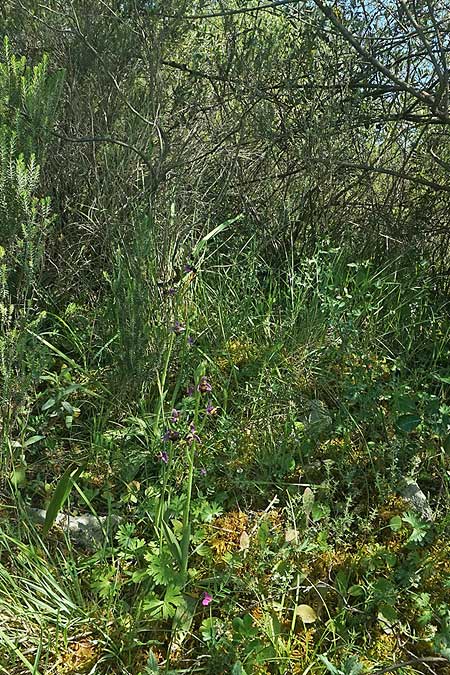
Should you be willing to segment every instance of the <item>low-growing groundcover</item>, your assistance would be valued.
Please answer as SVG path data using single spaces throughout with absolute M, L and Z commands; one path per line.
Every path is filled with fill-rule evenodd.
M 200 247 L 199 254 L 181 263 L 178 279 L 168 288 L 154 286 L 159 298 L 152 313 L 141 315 L 149 346 L 136 374 L 127 369 L 125 347 L 134 337 L 130 316 L 115 317 L 111 304 L 67 303 L 65 312 L 43 314 L 35 324 L 22 326 L 27 344 L 26 383 L 3 415 L 0 576 L 0 663 L 3 674 L 135 674 L 166 673 L 253 674 L 324 673 L 352 675 L 384 671 L 450 673 L 450 546 L 449 542 L 450 424 L 450 347 L 448 306 L 423 265 L 401 258 L 385 263 L 347 261 L 341 250 L 328 248 L 292 267 L 262 275 L 253 251 L 243 249 L 240 257 L 227 261 L 217 248 Z M 57 512 L 103 516 L 100 542 L 80 542 L 52 523 Z M 32 520 L 30 508 L 48 508 L 44 527 Z M 413 480 L 428 500 L 412 500 L 405 489 Z

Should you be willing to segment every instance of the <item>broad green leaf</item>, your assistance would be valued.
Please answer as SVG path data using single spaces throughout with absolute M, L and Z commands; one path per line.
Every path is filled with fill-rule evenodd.
M 414 512 L 411 511 L 403 514 L 402 520 L 408 524 L 414 529 L 408 541 L 419 541 L 424 538 L 429 528 L 429 524 L 419 518 Z
M 407 414 L 401 415 L 397 418 L 396 423 L 399 428 L 403 431 L 408 432 L 414 431 L 421 423 L 421 418 L 417 414 L 413 413 L 409 413 Z
M 233 665 L 231 672 L 231 675 L 246 675 L 246 672 L 243 667 L 241 662 L 239 661 Z
M 44 411 L 48 410 L 50 408 L 54 405 L 56 401 L 55 398 L 49 398 L 42 406 L 41 410 Z
M 396 412 L 404 414 L 416 414 L 417 412 L 415 399 L 409 396 L 402 396 L 397 400 L 396 405 Z
M 47 535 L 55 521 L 58 514 L 62 507 L 65 503 L 69 495 L 74 483 L 81 474 L 83 470 L 84 466 L 76 466 L 72 464 L 65 472 L 57 484 L 55 491 L 47 509 L 46 516 L 43 528 L 43 534 Z
M 200 632 L 204 641 L 207 642 L 213 642 L 219 639 L 224 630 L 224 626 L 223 622 L 219 619 L 215 617 L 208 617 L 201 622 L 200 628 Z
M 26 482 L 26 472 L 24 468 L 23 467 L 19 467 L 12 472 L 11 477 L 11 483 L 15 486 L 13 487 L 18 487 Z
M 25 441 L 24 446 L 25 447 L 31 446 L 32 445 L 45 438 L 43 435 L 34 435 Z
M 382 603 L 379 607 L 378 617 L 386 620 L 391 623 L 395 622 L 397 620 L 398 616 L 396 609 L 391 605 L 387 603 Z
M 402 527 L 402 519 L 400 516 L 396 515 L 391 518 L 389 522 L 390 527 L 394 532 L 399 531 Z

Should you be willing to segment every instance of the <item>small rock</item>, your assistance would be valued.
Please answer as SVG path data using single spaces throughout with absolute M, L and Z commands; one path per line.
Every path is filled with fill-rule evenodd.
M 427 498 L 417 483 L 413 480 L 409 478 L 404 478 L 403 485 L 400 491 L 401 496 L 408 501 L 412 509 L 416 511 L 423 520 L 428 521 L 432 521 L 434 518 L 433 512 L 428 502 Z
M 118 516 L 102 516 L 96 517 L 90 514 L 86 514 L 78 516 L 74 516 L 62 513 L 59 513 L 55 520 L 55 525 L 69 533 L 73 541 L 83 546 L 90 547 L 102 544 L 108 535 L 106 528 L 109 527 L 116 529 L 120 520 Z M 29 508 L 28 512 L 31 518 L 36 522 L 42 524 L 45 522 L 46 513 L 45 509 Z

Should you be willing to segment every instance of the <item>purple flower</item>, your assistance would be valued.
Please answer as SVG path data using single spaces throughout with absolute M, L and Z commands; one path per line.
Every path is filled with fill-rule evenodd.
M 208 381 L 206 377 L 207 376 L 202 376 L 199 383 L 197 388 L 199 392 L 204 393 L 211 392 L 212 390 L 212 386 Z
M 189 386 L 186 391 L 186 395 L 189 397 L 191 397 L 194 393 L 194 388 L 193 386 Z
M 173 287 L 172 287 L 168 289 L 167 294 L 170 296 L 174 296 L 176 293 L 176 289 Z
M 164 434 L 162 438 L 164 442 L 165 442 L 169 441 L 174 442 L 180 439 L 180 434 L 178 431 L 170 429 L 167 429 Z
M 207 473 L 206 469 L 203 466 L 200 470 L 200 474 L 203 476 L 205 476 Z
M 206 407 L 206 409 L 205 410 L 207 415 L 213 415 L 217 414 L 218 410 L 218 408 L 217 407 L 212 405 L 210 401 Z
M 172 409 L 170 420 L 173 423 L 179 422 L 178 421 L 180 417 L 180 410 L 179 412 L 176 408 Z
M 195 273 L 196 271 L 194 267 L 191 264 L 187 263 L 188 264 L 185 264 L 183 268 L 185 273 L 187 274 L 191 273 Z
M 178 335 L 182 333 L 186 330 L 185 326 L 177 320 L 176 320 L 173 325 L 171 331 Z
M 190 431 L 186 436 L 186 441 L 190 443 L 197 442 L 197 443 L 201 443 L 201 439 L 200 438 L 196 432 L 195 426 L 192 423 L 190 426 Z
M 209 593 L 205 591 L 203 594 L 202 603 L 203 606 L 207 606 L 212 602 L 213 598 Z
M 188 336 L 187 339 L 187 343 L 190 347 L 191 346 L 194 344 L 194 340 L 192 336 Z
M 161 451 L 158 456 L 160 460 L 166 464 L 168 463 L 169 459 L 168 453 L 165 451 Z

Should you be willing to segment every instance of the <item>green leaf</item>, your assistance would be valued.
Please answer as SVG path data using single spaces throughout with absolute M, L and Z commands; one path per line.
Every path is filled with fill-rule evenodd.
M 204 641 L 207 642 L 216 642 L 219 638 L 223 632 L 224 628 L 223 622 L 219 619 L 215 617 L 208 617 L 201 622 L 200 628 L 200 632 Z
M 357 597 L 364 596 L 365 592 L 364 588 L 360 585 L 353 585 L 349 587 L 348 591 L 347 591 L 350 596 Z
M 323 518 L 327 518 L 330 514 L 330 507 L 326 504 L 318 502 L 313 504 L 311 513 L 313 521 L 316 522 Z
M 183 603 L 177 604 L 172 626 L 173 640 L 174 645 L 178 648 L 181 648 L 181 645 L 189 634 L 194 619 L 197 602 L 194 598 L 184 595 L 183 598 Z
M 362 663 L 359 662 L 356 656 L 349 656 L 345 661 L 343 665 L 343 670 L 346 675 L 359 675 L 365 668 Z
M 148 675 L 160 672 L 159 670 L 159 666 L 158 661 L 156 657 L 152 651 L 150 649 L 150 652 L 147 659 L 146 668 Z
M 348 587 L 349 575 L 344 569 L 340 569 L 337 573 L 335 578 L 335 582 L 337 590 L 342 594 L 346 593 Z
M 48 410 L 50 408 L 54 405 L 56 401 L 55 398 L 49 398 L 42 406 L 41 410 L 44 411 Z
M 167 544 L 173 556 L 180 568 L 181 568 L 183 559 L 182 551 L 179 542 L 174 533 L 164 519 L 161 522 L 162 527 Z
M 46 536 L 54 523 L 59 512 L 66 501 L 69 495 L 74 483 L 81 474 L 84 468 L 84 464 L 78 467 L 72 464 L 65 472 L 57 484 L 55 491 L 47 509 L 43 530 L 43 534 Z
M 396 609 L 391 605 L 387 603 L 381 603 L 379 607 L 378 617 L 386 620 L 391 623 L 397 621 L 398 615 Z
M 169 554 L 169 552 L 164 550 L 160 552 L 152 554 L 146 554 L 145 558 L 148 563 L 147 574 L 153 578 L 157 584 L 165 586 L 178 582 L 180 574 L 178 569 L 175 568 L 176 562 L 173 556 Z
M 246 675 L 246 672 L 243 667 L 241 662 L 237 661 L 233 666 L 231 671 L 231 675 Z
M 22 485 L 26 482 L 26 473 L 25 468 L 21 467 L 19 467 L 14 470 L 11 475 L 11 481 L 14 486 L 14 487 L 18 487 Z
M 399 531 L 402 527 L 402 519 L 400 516 L 396 515 L 397 516 L 394 516 L 390 519 L 389 524 L 390 528 L 395 532 Z
M 25 441 L 24 446 L 25 447 L 31 446 L 32 445 L 36 443 L 45 438 L 45 436 L 41 435 L 34 435 Z
M 450 384 L 450 376 L 443 376 L 436 374 L 434 374 L 433 377 L 440 382 L 447 384 Z
M 402 520 L 407 523 L 413 528 L 410 536 L 407 543 L 418 542 L 422 541 L 425 537 L 429 529 L 429 524 L 421 520 L 414 512 L 408 512 L 403 515 Z
M 329 672 L 333 675 L 342 675 L 342 671 L 335 667 L 328 659 L 325 655 L 318 655 L 318 657 L 326 667 L 328 671 Z
M 414 431 L 418 427 L 421 422 L 421 418 L 417 414 L 413 413 L 407 413 L 409 414 L 400 415 L 397 419 L 396 423 L 399 428 L 403 431 L 408 433 Z
M 256 537 L 258 544 L 260 548 L 265 548 L 266 546 L 270 531 L 269 526 L 266 520 L 264 520 L 258 529 Z
M 417 412 L 415 399 L 409 396 L 402 396 L 397 400 L 396 405 L 396 409 L 398 413 L 409 414 L 416 414 Z
M 143 602 L 143 609 L 148 612 L 155 618 L 161 618 L 165 620 L 174 616 L 176 612 L 177 608 L 186 606 L 184 598 L 179 587 L 171 586 L 166 589 L 164 597 L 162 600 L 153 593 Z
M 221 224 L 216 227 L 203 237 L 195 246 L 193 250 L 193 255 L 197 255 L 206 245 L 209 240 L 224 230 L 229 226 L 234 223 L 241 220 L 243 218 L 243 214 L 239 214 L 239 215 L 233 218 L 228 220 Z

